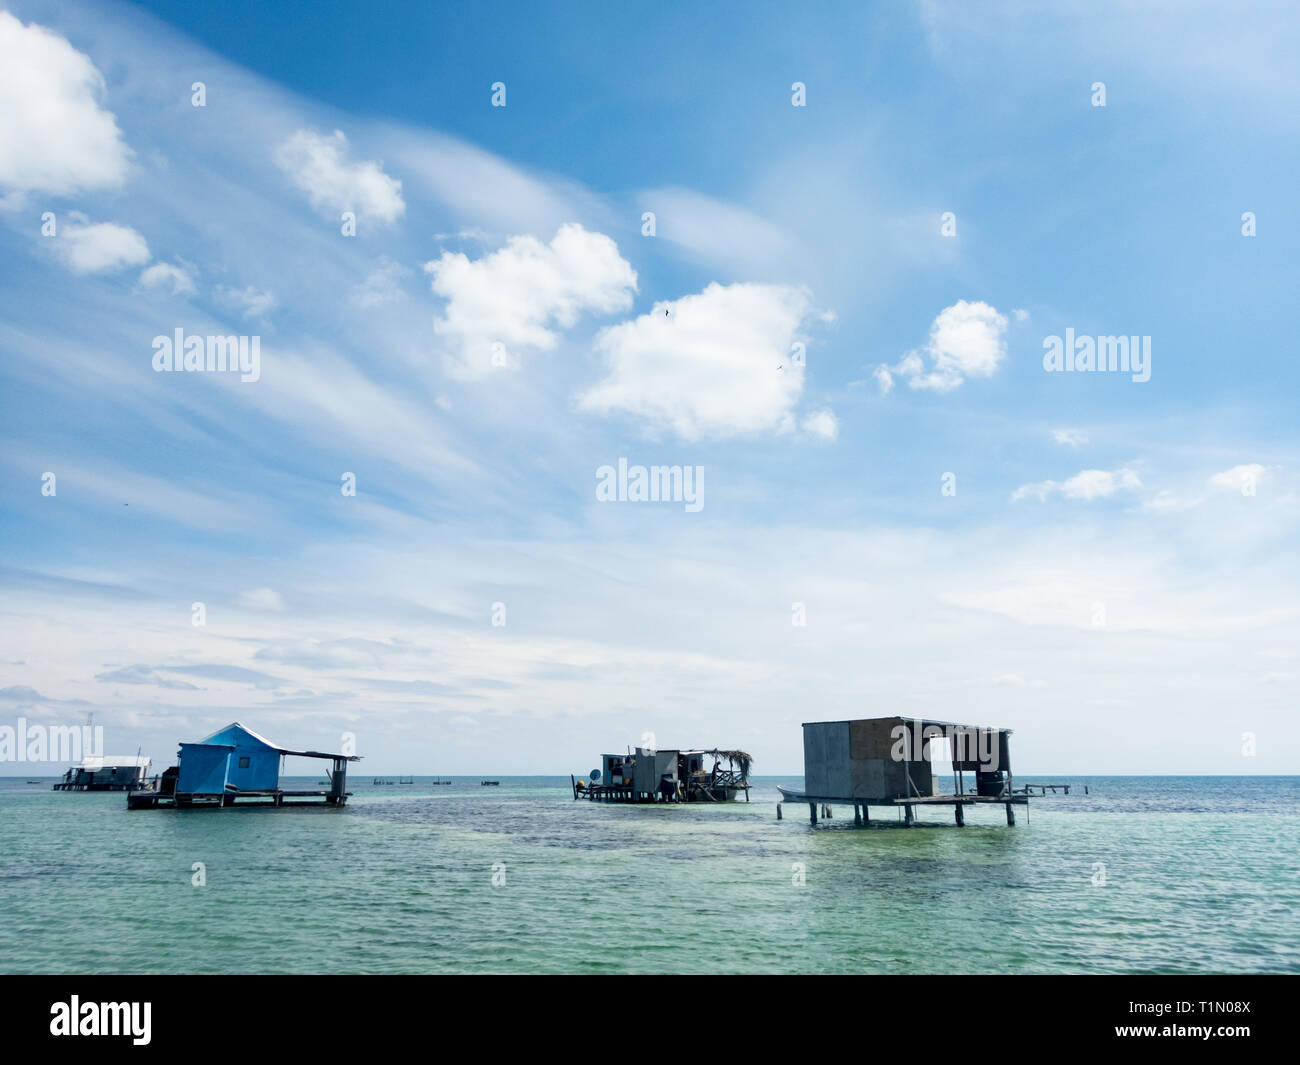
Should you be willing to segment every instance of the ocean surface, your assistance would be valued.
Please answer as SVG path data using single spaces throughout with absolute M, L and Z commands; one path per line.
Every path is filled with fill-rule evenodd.
M 453 785 L 378 785 L 357 773 L 347 808 L 127 811 L 123 793 L 56 793 L 20 778 L 0 778 L 0 971 L 7 973 L 389 973 L 442 972 L 1157 973 L 1300 972 L 1300 777 L 1052 777 L 1072 784 L 1071 796 L 1034 798 L 1009 829 L 1002 806 L 968 808 L 966 829 L 954 827 L 951 808 L 929 811 L 910 831 L 881 809 L 871 827 L 855 830 L 848 807 L 812 829 L 807 807 L 788 804 L 776 820 L 777 783 L 798 788 L 799 778 L 757 777 L 750 804 L 624 807 L 573 801 L 567 777 L 503 777 L 498 788 L 457 776 Z M 283 780 L 284 787 L 316 788 L 315 777 Z

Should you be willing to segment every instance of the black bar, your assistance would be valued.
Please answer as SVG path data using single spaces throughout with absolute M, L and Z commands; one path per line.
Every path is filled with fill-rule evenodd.
M 427 1021 L 431 1003 L 445 1010 L 463 996 L 477 998 L 485 991 L 465 976 L 236 976 L 0 977 L 0 1019 L 8 1051 L 87 1051 L 116 1041 L 134 1052 L 178 1052 L 221 1041 L 236 1031 L 257 1032 L 259 1051 L 302 1048 L 304 1038 L 325 1038 L 334 1050 L 398 1046 Z M 962 1003 L 958 1015 L 948 1018 L 965 1035 L 994 1042 L 1000 1051 L 1051 1058 L 1063 1046 L 1074 1056 L 1081 1050 L 1158 1045 L 1184 1053 L 1192 1044 L 1210 1044 L 1218 1054 L 1277 1044 L 1290 1031 L 1294 985 L 1270 976 L 1164 977 L 1004 976 L 851 976 L 853 994 L 879 994 L 883 1003 L 900 992 Z M 594 1015 L 607 1025 L 624 1011 L 628 1024 L 643 1016 L 643 1001 L 629 997 L 624 981 L 592 980 L 583 989 L 583 1011 L 555 1010 L 550 996 L 520 996 L 509 1005 L 511 1026 L 535 1022 L 553 1038 L 559 1032 L 580 1043 Z M 148 1002 L 148 1044 L 136 1045 L 134 1035 L 53 1035 L 50 1026 L 62 1024 L 74 995 L 82 1015 L 91 1003 L 134 1003 L 141 1022 Z M 730 981 L 709 986 L 710 1003 L 719 1009 L 754 993 L 754 987 Z M 771 1011 L 767 1021 L 806 1035 L 810 1018 L 798 1010 Z M 1180 1030 L 1210 1028 L 1211 1036 L 1182 1034 Z M 673 976 L 673 988 L 690 977 Z M 796 977 L 767 977 L 789 983 Z

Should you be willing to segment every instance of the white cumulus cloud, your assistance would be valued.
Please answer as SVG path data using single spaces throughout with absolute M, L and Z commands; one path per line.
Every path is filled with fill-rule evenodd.
M 804 367 L 788 357 L 801 325 L 812 309 L 808 291 L 784 285 L 740 283 L 725 286 L 714 282 L 697 294 L 655 304 L 652 312 L 600 331 L 595 347 L 608 366 L 608 376 L 578 398 L 581 408 L 602 413 L 620 411 L 642 418 L 652 429 L 668 428 L 687 441 L 706 436 L 720 437 L 794 428 L 793 408 L 803 389 Z
M 1092 469 L 1082 471 L 1063 482 L 1051 480 L 1023 485 L 1013 493 L 1012 500 L 1035 498 L 1041 501 L 1058 494 L 1070 499 L 1086 501 L 1109 497 L 1120 491 L 1132 490 L 1141 486 L 1140 478 L 1134 471 L 1123 468 L 1115 471 Z
M 1008 325 L 1007 318 L 990 305 L 981 301 L 960 300 L 939 313 L 932 323 L 929 340 L 923 348 L 910 351 L 893 367 L 878 367 L 876 378 L 883 394 L 892 388 L 894 376 L 906 378 L 911 387 L 946 392 L 958 388 L 967 377 L 988 377 L 994 373 L 1006 355 L 1005 335 Z
M 1266 471 L 1264 466 L 1259 464 L 1242 464 L 1211 476 L 1207 482 L 1212 491 L 1237 492 L 1251 495 Z
M 103 77 L 88 57 L 77 50 L 64 38 L 37 24 L 25 25 L 7 11 L 0 11 L 0 187 L 18 194 L 37 191 L 63 196 L 83 190 L 119 186 L 126 177 L 129 153 L 113 114 L 100 105 L 105 89 Z
M 577 224 L 565 224 L 548 245 L 530 235 L 513 236 L 505 246 L 474 261 L 461 252 L 444 252 L 440 258 L 426 264 L 425 269 L 432 277 L 432 291 L 447 302 L 442 316 L 434 320 L 435 332 L 450 343 L 454 369 L 469 377 L 492 371 L 494 354 L 509 360 L 518 351 L 554 349 L 558 339 L 557 329 L 571 328 L 583 312 L 610 313 L 630 309 L 637 282 L 636 272 L 620 255 L 615 241 L 603 234 L 590 232 Z
M 805 432 L 825 440 L 833 440 L 837 438 L 839 430 L 838 420 L 831 409 L 823 409 L 809 413 L 802 419 L 801 426 Z
M 404 213 L 405 205 L 401 192 L 401 181 L 388 176 L 377 161 L 352 161 L 346 136 L 338 129 L 328 136 L 304 129 L 296 132 L 275 149 L 274 160 L 294 185 L 306 194 L 314 208 L 336 214 L 352 211 L 360 218 L 392 223 Z
M 147 244 L 143 236 L 132 228 L 112 223 L 71 223 L 64 226 L 57 237 L 59 250 L 69 268 L 79 274 L 110 272 L 147 263 L 151 257 Z

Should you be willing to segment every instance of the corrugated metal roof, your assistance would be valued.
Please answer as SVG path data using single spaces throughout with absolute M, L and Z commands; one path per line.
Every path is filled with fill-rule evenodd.
M 236 728 L 254 740 L 281 755 L 329 759 L 345 759 L 349 761 L 361 761 L 360 756 L 318 751 L 304 751 L 286 748 L 276 744 L 240 722 L 235 721 L 197 742 L 194 746 L 230 746 L 226 744 L 211 744 L 210 741 Z
M 197 742 L 203 744 L 233 728 L 238 728 L 262 744 L 279 752 L 283 752 L 287 750 L 276 744 L 240 722 L 236 720 Z
M 135 755 L 123 756 L 106 755 L 102 756 L 87 756 L 73 767 L 90 770 L 96 770 L 108 767 L 148 767 L 151 763 L 151 759 L 147 756 L 139 756 Z
M 864 719 L 835 719 L 827 721 L 803 722 L 803 724 L 816 724 L 849 723 L 860 721 L 873 722 L 900 721 L 912 724 L 943 726 L 964 729 L 1012 733 L 1012 729 L 989 725 L 983 725 L 954 722 L 931 718 L 916 718 L 899 715 Z

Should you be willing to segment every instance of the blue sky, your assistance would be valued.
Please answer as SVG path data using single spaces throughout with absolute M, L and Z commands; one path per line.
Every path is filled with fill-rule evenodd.
M 169 760 L 175 745 L 237 718 L 286 745 L 328 746 L 349 730 L 375 772 L 569 772 L 652 732 L 662 746 L 743 746 L 761 772 L 800 771 L 800 721 L 899 713 L 1012 726 L 1021 772 L 1294 772 L 1298 740 L 1296 399 L 1297 15 L 1280 4 L 1225 16 L 1212 5 L 1026 4 L 650 5 L 385 6 L 16 3 L 0 16 L 0 414 L 0 722 L 103 723 L 108 747 Z M 154 372 L 152 343 L 176 331 L 260 338 L 260 376 Z M 703 467 L 703 505 L 598 501 L 597 468 L 618 463 Z M 1044 341 L 1073 335 L 1150 337 L 1150 375 L 1046 372 Z

